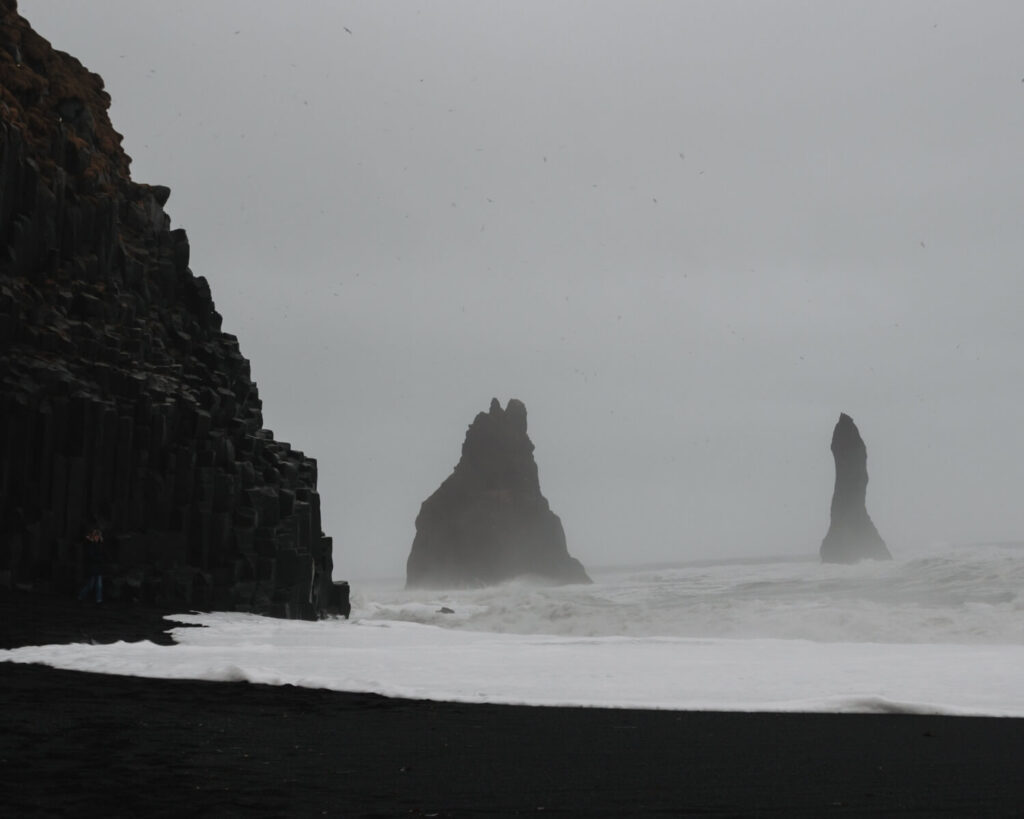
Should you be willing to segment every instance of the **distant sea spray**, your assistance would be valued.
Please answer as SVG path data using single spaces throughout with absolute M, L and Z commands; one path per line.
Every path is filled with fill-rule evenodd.
M 1024 548 L 995 545 L 949 548 L 935 553 L 887 562 L 870 562 L 854 565 L 822 565 L 816 558 L 712 563 L 596 571 L 593 586 L 555 587 L 521 581 L 475 590 L 439 591 L 405 591 L 384 586 L 362 588 L 354 597 L 353 617 L 369 621 L 404 621 L 471 631 L 572 636 L 683 637 L 807 639 L 822 642 L 948 643 L 1024 644 Z

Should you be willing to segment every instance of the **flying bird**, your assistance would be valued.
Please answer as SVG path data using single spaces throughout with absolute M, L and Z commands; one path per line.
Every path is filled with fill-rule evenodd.
M 352 33 L 352 32 L 348 27 L 344 26 L 343 27 L 344 31 L 351 35 Z

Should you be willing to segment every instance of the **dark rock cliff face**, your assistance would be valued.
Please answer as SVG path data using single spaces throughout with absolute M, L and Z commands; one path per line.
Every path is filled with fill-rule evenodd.
M 105 590 L 108 595 L 304 618 L 348 610 L 347 584 L 332 583 L 332 542 L 321 530 L 316 462 L 277 440 L 262 426 L 261 403 L 235 336 L 223 332 L 206 280 L 189 270 L 189 246 L 184 230 L 172 230 L 164 209 L 170 190 L 131 182 L 120 135 L 111 127 L 102 79 L 34 33 L 10 0 L 0 0 L 0 420 L 0 585 L 70 594 L 81 580 L 81 527 L 95 520 L 106 532 Z
M 558 583 L 591 583 L 582 565 L 568 554 L 562 523 L 540 491 L 537 467 L 533 455 L 534 447 L 527 434 L 527 410 L 521 401 L 512 398 L 504 410 L 494 398 L 487 413 L 479 413 L 467 431 L 460 460 L 453 472 L 423 504 L 416 520 L 416 533 L 407 565 L 407 586 L 440 588 L 490 585 L 521 576 L 532 576 Z
M 853 420 L 847 414 L 841 414 L 834 430 L 831 446 L 836 468 L 836 481 L 831 507 L 831 525 L 819 551 L 823 562 L 851 563 L 866 559 L 891 559 L 891 555 L 866 511 L 866 490 L 868 481 L 866 447 Z

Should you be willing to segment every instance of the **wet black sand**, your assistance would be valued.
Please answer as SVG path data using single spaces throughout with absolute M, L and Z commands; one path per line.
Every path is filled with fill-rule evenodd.
M 156 680 L 61 671 L 44 667 L 0 663 L 0 772 L 3 815 L 220 816 L 505 816 L 509 815 L 818 816 L 829 815 L 1024 816 L 1024 720 L 893 715 L 792 715 L 517 707 L 424 702 L 263 685 Z M 147 638 L 168 641 L 160 610 L 117 605 L 94 607 L 0 591 L 0 648 L 34 643 Z

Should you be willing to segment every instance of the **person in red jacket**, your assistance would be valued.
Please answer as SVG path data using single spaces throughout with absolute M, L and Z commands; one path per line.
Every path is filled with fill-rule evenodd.
M 84 546 L 84 565 L 88 580 L 78 594 L 78 601 L 84 601 L 89 592 L 95 589 L 95 603 L 102 603 L 102 579 L 104 559 L 104 548 L 102 531 L 97 527 L 92 527 L 86 532 Z

